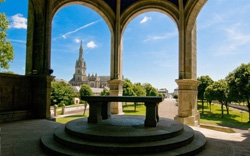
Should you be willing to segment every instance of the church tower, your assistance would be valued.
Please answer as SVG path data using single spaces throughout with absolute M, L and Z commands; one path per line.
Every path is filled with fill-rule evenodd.
M 88 84 L 90 87 L 95 88 L 100 88 L 107 87 L 107 81 L 111 79 L 110 78 L 109 76 L 97 76 L 97 74 L 93 75 L 88 74 L 88 77 L 86 74 L 86 62 L 84 60 L 83 53 L 82 40 L 80 45 L 79 52 L 79 56 L 77 61 L 76 59 L 75 69 L 75 73 L 74 71 L 73 78 L 68 82 L 73 86 L 81 86 L 83 84 Z
M 76 84 L 74 85 L 81 85 L 84 80 L 85 82 L 86 72 L 86 62 L 85 62 L 83 57 L 83 53 L 82 40 L 80 45 L 79 52 L 79 57 L 77 61 L 76 60 L 75 69 L 74 79 Z

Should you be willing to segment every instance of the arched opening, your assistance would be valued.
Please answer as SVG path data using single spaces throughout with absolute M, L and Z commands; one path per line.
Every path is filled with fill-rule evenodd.
M 130 20 L 125 29 L 123 35 L 123 73 L 125 77 L 129 79 L 133 82 L 150 83 L 154 87 L 158 89 L 166 88 L 169 93 L 173 93 L 174 89 L 178 86 L 177 85 L 174 80 L 178 78 L 178 30 L 173 20 L 166 15 L 158 11 L 153 10 L 145 10 L 148 11 L 141 14 L 138 13 L 137 16 Z
M 83 4 L 71 4 L 69 5 L 65 5 L 57 11 L 53 18 L 52 26 L 51 51 L 51 67 L 54 71 L 53 75 L 57 78 L 62 79 L 69 81 L 74 77 L 74 74 L 83 74 L 84 72 L 84 79 L 81 75 L 81 79 L 77 76 L 77 80 L 87 81 L 89 75 L 95 73 L 99 76 L 109 76 L 110 72 L 110 64 L 111 34 L 106 22 L 98 12 L 89 7 L 88 7 Z M 82 57 L 85 62 L 84 65 L 86 69 L 82 69 L 76 68 L 76 62 L 80 57 L 80 46 L 82 46 L 83 52 Z

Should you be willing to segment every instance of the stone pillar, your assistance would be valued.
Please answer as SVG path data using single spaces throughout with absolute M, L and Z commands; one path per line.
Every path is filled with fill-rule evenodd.
M 62 115 L 65 115 L 66 113 L 66 109 L 65 111 L 66 108 L 64 107 L 66 107 L 64 103 L 62 106 Z
M 110 80 L 108 81 L 110 88 L 110 96 L 122 96 L 123 92 L 122 94 L 123 89 L 122 89 L 124 81 L 116 79 L 114 80 Z M 122 102 L 111 102 L 110 105 L 110 112 L 113 114 L 125 114 L 123 113 Z
M 55 105 L 53 106 L 54 110 L 54 115 L 56 118 L 57 114 L 57 105 Z
M 50 113 L 51 97 L 50 99 L 51 93 L 51 82 L 54 78 L 54 76 L 38 75 L 33 75 L 31 76 L 32 82 L 32 107 L 34 114 L 35 118 L 48 119 L 50 118 Z
M 191 79 L 177 79 L 176 82 L 178 85 L 178 104 L 179 102 L 178 109 L 178 115 L 174 118 L 175 120 L 187 125 L 194 126 L 198 126 L 199 124 L 200 116 L 198 111 L 197 110 L 197 92 L 198 94 L 197 88 L 199 84 L 199 81 Z

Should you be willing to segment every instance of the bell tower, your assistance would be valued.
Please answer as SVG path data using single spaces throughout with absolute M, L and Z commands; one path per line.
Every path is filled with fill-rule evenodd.
M 79 57 L 77 61 L 76 60 L 75 68 L 75 72 L 74 76 L 75 82 L 81 82 L 83 81 L 85 76 L 86 76 L 86 62 L 85 62 L 83 57 L 83 53 L 82 40 L 80 45 L 79 52 Z

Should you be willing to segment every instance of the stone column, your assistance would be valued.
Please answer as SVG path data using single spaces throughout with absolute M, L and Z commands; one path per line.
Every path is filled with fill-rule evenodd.
M 48 119 L 50 118 L 50 114 L 51 94 L 51 83 L 54 78 L 54 76 L 38 75 L 33 75 L 31 76 L 32 84 L 32 107 L 34 114 L 35 118 L 37 118 L 44 119 L 44 118 Z
M 200 116 L 198 111 L 197 110 L 197 92 L 198 94 L 197 88 L 199 84 L 199 81 L 191 79 L 177 79 L 176 82 L 178 85 L 178 115 L 174 118 L 175 120 L 180 122 L 191 126 L 195 126 L 199 125 Z
M 122 89 L 124 81 L 116 79 L 114 80 L 110 80 L 108 81 L 110 88 L 110 96 L 122 96 L 123 92 L 122 94 L 123 89 Z M 113 114 L 124 114 L 123 111 L 122 106 L 122 102 L 111 102 L 110 105 L 110 112 Z

